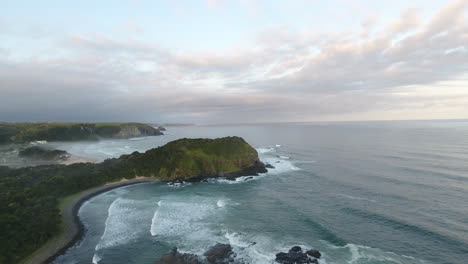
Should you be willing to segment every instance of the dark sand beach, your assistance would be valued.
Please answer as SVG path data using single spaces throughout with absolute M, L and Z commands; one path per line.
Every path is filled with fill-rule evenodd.
M 92 197 L 112 189 L 134 184 L 157 181 L 156 179 L 147 177 L 140 177 L 128 180 L 124 179 L 120 181 L 110 183 L 81 192 L 70 200 L 62 209 L 62 217 L 64 225 L 63 232 L 49 241 L 40 249 L 36 252 L 28 259 L 23 263 L 32 264 L 41 264 L 50 262 L 58 256 L 62 254 L 71 246 L 83 236 L 85 229 L 78 216 L 78 212 L 82 204 Z

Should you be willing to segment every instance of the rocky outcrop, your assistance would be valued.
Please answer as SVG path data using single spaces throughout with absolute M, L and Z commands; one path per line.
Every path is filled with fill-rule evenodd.
M 155 128 L 147 125 L 139 124 L 124 124 L 120 126 L 119 127 L 119 131 L 110 137 L 115 138 L 129 138 L 133 137 L 150 136 L 162 135 L 163 134 L 159 128 Z
M 178 252 L 177 248 L 173 248 L 167 255 L 165 255 L 155 262 L 155 264 L 202 264 L 199 260 L 197 255 L 191 254 L 187 254 Z
M 209 263 L 212 264 L 226 264 L 234 262 L 234 259 L 235 255 L 230 244 L 222 244 L 218 243 L 205 252 L 204 255 Z
M 65 151 L 61 150 L 51 150 L 42 148 L 38 146 L 33 146 L 20 151 L 18 155 L 21 157 L 33 159 L 37 160 L 50 161 L 64 161 L 70 158 L 71 156 L 70 154 Z
M 288 253 L 281 252 L 277 254 L 276 253 L 276 257 L 275 261 L 279 263 L 286 264 L 304 264 L 319 263 L 317 259 L 321 257 L 321 253 L 319 251 L 315 250 L 312 249 L 305 252 L 303 251 L 301 247 L 297 246 L 293 246 L 288 252 Z
M 155 264 L 200 264 L 204 263 L 213 264 L 246 264 L 244 260 L 235 258 L 237 257 L 233 250 L 231 245 L 218 243 L 210 248 L 201 256 L 193 254 L 186 254 L 178 252 L 176 247 L 167 254 L 160 258 Z M 287 253 L 281 252 L 276 255 L 275 262 L 283 264 L 317 264 L 319 263 L 318 259 L 322 256 L 319 251 L 312 249 L 305 251 L 300 246 L 293 246 Z M 251 246 L 256 245 L 253 242 Z
M 173 248 L 169 253 L 163 256 L 154 263 L 156 264 L 199 264 L 203 263 L 216 264 L 225 264 L 234 263 L 234 259 L 235 255 L 230 244 L 222 244 L 218 243 L 210 248 L 201 256 L 193 254 L 182 253 L 178 252 L 177 248 Z
M 307 255 L 309 255 L 310 256 L 318 259 L 321 258 L 321 253 L 318 251 L 313 249 L 309 249 L 311 250 L 306 251 Z

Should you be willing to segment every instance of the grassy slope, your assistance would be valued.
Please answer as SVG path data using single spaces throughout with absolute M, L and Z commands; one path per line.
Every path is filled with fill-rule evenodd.
M 150 150 L 145 153 L 134 153 L 130 155 L 122 156 L 119 160 L 120 171 L 125 171 L 125 167 L 133 169 L 125 173 L 132 174 L 157 177 L 164 180 L 185 180 L 202 175 L 206 175 L 215 176 L 219 174 L 223 174 L 235 172 L 251 166 L 258 159 L 258 155 L 255 149 L 245 142 L 242 138 L 234 137 L 228 137 L 214 140 L 206 139 L 182 139 L 171 142 L 162 147 Z
M 66 201 L 68 196 L 73 195 L 87 189 L 124 178 L 133 178 L 137 176 L 148 176 L 163 180 L 189 180 L 200 176 L 207 177 L 220 175 L 233 172 L 237 172 L 254 165 L 258 159 L 258 155 L 255 149 L 239 137 L 228 137 L 213 140 L 207 139 L 182 139 L 171 142 L 164 146 L 141 153 L 136 152 L 129 155 L 124 155 L 117 159 L 111 159 L 99 164 L 84 163 L 68 165 L 52 165 L 14 169 L 0 167 L 0 233 L 0 263 L 15 263 L 34 252 L 50 239 L 60 233 L 62 226 L 59 205 L 60 201 Z

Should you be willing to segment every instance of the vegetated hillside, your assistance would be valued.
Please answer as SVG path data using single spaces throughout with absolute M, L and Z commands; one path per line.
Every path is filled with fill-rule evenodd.
M 5 167 L 0 167 L 0 245 L 0 263 L 16 263 L 36 250 L 48 240 L 60 232 L 61 224 L 61 219 L 58 207 L 58 201 L 66 196 L 97 186 L 124 178 L 133 178 L 137 176 L 154 177 L 163 181 L 180 180 L 201 180 L 205 178 L 222 176 L 231 177 L 246 175 L 254 175 L 260 172 L 266 172 L 265 166 L 259 160 L 256 150 L 241 138 L 237 137 L 227 137 L 216 139 L 182 139 L 171 142 L 161 147 L 150 150 L 144 153 L 135 152 L 116 159 L 110 159 L 98 164 L 84 163 L 68 165 L 51 165 L 13 169 Z
M 45 122 L 41 123 L 0 123 L 0 144 L 11 143 L 20 143 L 43 140 L 50 141 L 64 141 L 87 140 L 96 140 L 100 138 L 125 138 L 143 136 L 163 135 L 160 130 L 149 125 L 138 123 L 50 123 Z
M 25 158 L 41 160 L 53 161 L 60 160 L 65 160 L 69 158 L 70 154 L 63 150 L 47 149 L 37 146 L 33 146 L 27 148 L 20 151 L 18 155 L 21 157 Z
M 163 180 L 187 180 L 196 179 L 200 177 L 216 177 L 221 176 L 225 177 L 236 176 L 237 173 L 255 165 L 258 160 L 258 152 L 241 138 L 237 137 L 227 137 L 216 139 L 180 139 L 169 143 L 162 147 L 152 149 L 144 153 L 140 153 L 136 152 L 129 155 L 123 155 L 118 160 L 110 162 L 117 163 L 113 166 L 118 170 L 125 174 L 132 174 L 157 177 Z

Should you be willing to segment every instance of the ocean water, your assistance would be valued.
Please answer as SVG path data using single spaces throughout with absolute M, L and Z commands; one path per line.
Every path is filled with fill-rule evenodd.
M 182 252 L 201 253 L 216 243 L 230 243 L 239 257 L 247 263 L 274 263 L 275 254 L 296 245 L 322 251 L 322 264 L 445 263 L 468 264 L 468 121 L 401 121 L 397 122 L 331 123 L 170 127 L 165 136 L 82 143 L 54 143 L 55 147 L 64 149 L 75 155 L 101 160 L 137 150 L 144 151 L 178 138 L 217 137 L 232 135 L 242 136 L 257 149 L 262 160 L 275 166 L 274 170 L 253 179 L 241 178 L 236 181 L 218 180 L 174 186 L 161 183 L 145 183 L 116 189 L 95 197 L 81 207 L 79 214 L 87 229 L 83 239 L 56 260 L 54 264 L 89 263 L 109 264 L 152 263 L 173 247 L 178 247 Z

